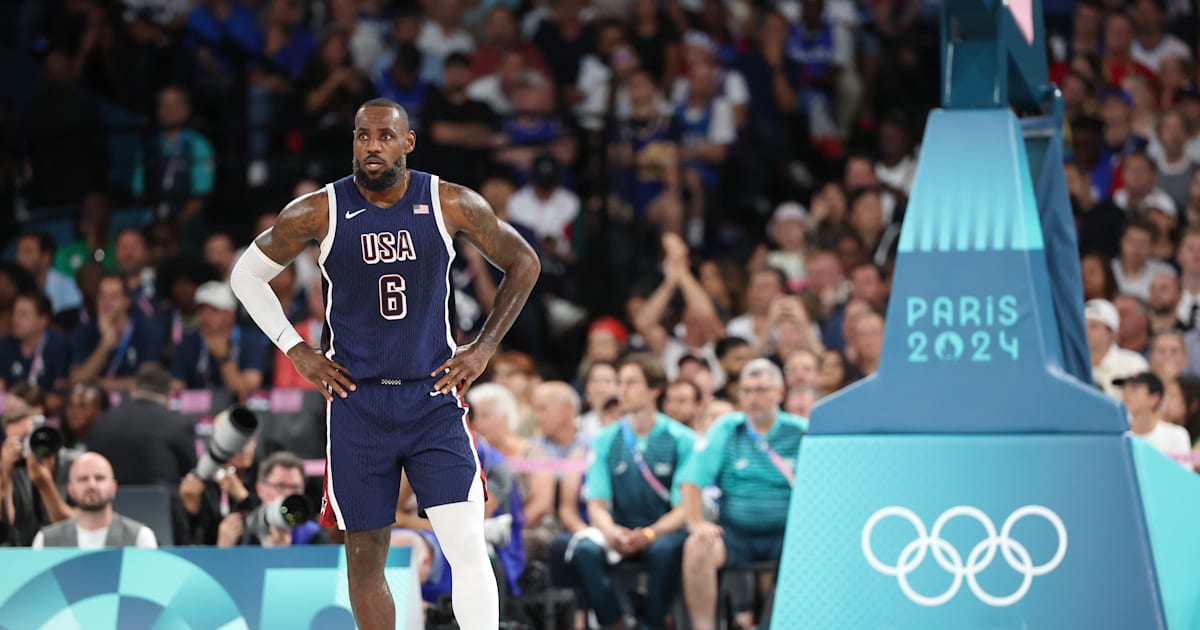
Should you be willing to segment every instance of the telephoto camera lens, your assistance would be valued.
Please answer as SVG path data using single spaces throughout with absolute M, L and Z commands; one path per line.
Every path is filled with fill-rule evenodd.
M 26 438 L 25 450 L 40 460 L 55 456 L 63 446 L 64 442 L 62 434 L 56 428 L 48 426 L 40 426 L 32 431 Z
M 289 529 L 308 521 L 314 516 L 312 504 L 304 494 L 294 494 L 285 497 L 281 497 L 266 503 L 247 521 L 247 529 L 261 541 L 266 539 L 270 534 L 270 527 Z
M 198 461 L 195 472 L 199 478 L 209 481 L 219 480 L 227 462 L 243 448 L 253 436 L 258 426 L 258 420 L 254 413 L 244 407 L 234 406 L 218 415 L 214 420 L 212 433 L 206 449 Z

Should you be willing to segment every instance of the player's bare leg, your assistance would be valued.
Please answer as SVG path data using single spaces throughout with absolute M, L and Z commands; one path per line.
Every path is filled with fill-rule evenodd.
M 356 624 L 360 630 L 395 630 L 395 606 L 384 572 L 390 545 L 390 527 L 375 530 L 355 531 L 346 531 L 346 548 L 350 601 Z
M 484 504 L 481 500 L 455 503 L 428 508 L 426 512 L 452 571 L 452 599 L 455 616 L 461 630 L 497 630 L 499 625 L 499 602 L 496 578 L 488 554 L 483 532 Z

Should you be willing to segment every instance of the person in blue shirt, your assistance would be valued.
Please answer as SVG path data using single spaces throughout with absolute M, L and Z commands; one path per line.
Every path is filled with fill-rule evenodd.
M 622 611 L 607 567 L 628 558 L 642 559 L 646 565 L 648 588 L 643 624 L 651 629 L 666 628 L 666 613 L 677 592 L 682 548 L 686 535 L 682 529 L 685 515 L 679 503 L 677 474 L 692 452 L 695 434 L 685 426 L 656 411 L 656 402 L 667 382 L 662 364 L 647 354 L 631 354 L 620 361 L 618 369 L 618 396 L 625 417 L 601 430 L 593 440 L 587 477 L 588 517 L 592 526 L 575 534 L 565 550 L 566 576 L 583 590 L 600 626 L 610 627 L 622 620 Z
M 138 152 L 131 185 L 133 195 L 155 209 L 157 219 L 169 220 L 181 230 L 181 240 L 185 242 L 197 242 L 201 236 L 204 223 L 203 212 L 207 198 L 213 192 L 215 177 L 215 152 L 211 143 L 202 135 L 188 126 L 192 113 L 189 94 L 182 86 L 167 86 L 158 93 L 156 116 L 160 129 L 153 143 Z
M 6 389 L 20 382 L 27 382 L 38 386 L 45 393 L 66 387 L 69 370 L 70 349 L 66 340 L 60 333 L 49 328 L 51 313 L 50 300 L 42 293 L 28 292 L 17 296 L 12 307 L 12 333 L 0 340 L 0 379 Z
M 96 298 L 96 313 L 94 317 L 76 327 L 70 336 L 71 360 L 70 382 L 74 384 L 99 379 L 99 385 L 108 390 L 131 390 L 134 376 L 140 364 L 161 361 L 163 337 L 156 322 L 141 315 L 139 311 L 131 311 L 131 299 L 122 276 L 114 274 L 105 274 L 100 280 Z
M 226 283 L 210 281 L 197 288 L 195 294 L 197 330 L 184 336 L 172 355 L 171 368 L 174 389 L 196 389 L 225 388 L 241 400 L 262 385 L 267 339 L 256 329 L 244 329 L 236 323 L 236 300 L 231 288 Z
M 23 234 L 16 242 L 15 262 L 31 274 L 41 291 L 50 299 L 54 315 L 81 308 L 82 304 L 82 295 L 73 279 L 52 267 L 57 249 L 56 243 L 51 235 L 45 231 Z
M 781 553 L 799 443 L 808 426 L 808 420 L 780 411 L 785 389 L 782 372 L 774 363 L 762 358 L 749 362 L 741 372 L 738 395 L 742 411 L 720 417 L 696 445 L 695 451 L 678 475 L 689 534 L 683 555 L 684 591 L 693 629 L 710 630 L 715 627 L 718 568 L 753 562 L 777 561 Z M 701 489 L 715 482 L 721 491 L 719 514 L 716 524 L 704 519 Z M 754 625 L 752 605 L 735 602 L 739 627 L 748 628 Z

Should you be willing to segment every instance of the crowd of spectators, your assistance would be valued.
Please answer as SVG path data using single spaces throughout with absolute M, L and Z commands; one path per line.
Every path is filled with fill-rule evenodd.
M 898 234 L 915 176 L 923 122 L 938 96 L 938 6 L 921 0 L 628 0 L 421 0 L 13 0 L 0 8 L 5 91 L 0 98 L 0 227 L 13 234 L 0 267 L 0 379 L 7 390 L 0 464 L 0 539 L 9 545 L 155 545 L 155 533 L 111 511 L 118 484 L 169 487 L 175 544 L 276 546 L 340 541 L 336 531 L 260 526 L 262 506 L 296 493 L 319 500 L 320 472 L 278 440 L 252 439 L 216 481 L 195 476 L 199 423 L 182 399 L 199 390 L 249 405 L 267 392 L 315 392 L 240 310 L 226 279 L 243 246 L 271 225 L 283 203 L 350 172 L 349 131 L 360 103 L 380 95 L 405 106 L 418 143 L 407 164 L 475 189 L 537 249 L 544 272 L 528 305 L 468 401 L 490 489 L 488 531 L 514 618 L 522 614 L 519 596 L 558 586 L 576 587 L 593 623 L 610 626 L 633 614 L 654 629 L 686 612 L 691 628 L 711 628 L 718 566 L 777 560 L 793 478 L 794 452 L 814 403 L 878 369 Z M 1200 417 L 1200 82 L 1196 65 L 1197 10 L 1186 1 L 1046 2 L 1051 79 L 1061 86 L 1067 119 L 1065 172 L 1078 228 L 1088 340 L 1097 387 L 1127 404 L 1132 432 L 1189 466 Z M 462 244 L 452 272 L 454 327 L 460 341 L 473 339 L 492 305 L 499 276 L 476 250 Z M 305 341 L 320 346 L 325 311 L 316 251 L 308 251 L 270 284 Z M 392 543 L 413 547 L 431 620 L 451 578 L 443 554 L 404 484 Z M 733 584 L 736 624 L 762 627 L 768 585 Z M 66 446 L 50 459 L 29 454 L 23 439 L 42 423 L 60 427 Z M 631 598 L 608 565 L 633 557 L 648 576 L 645 593 Z

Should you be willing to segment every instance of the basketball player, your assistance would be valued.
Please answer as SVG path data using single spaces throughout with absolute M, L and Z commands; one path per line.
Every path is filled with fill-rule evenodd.
M 235 292 L 257 324 L 291 360 L 299 373 L 322 389 L 327 399 L 327 463 L 321 523 L 345 530 L 351 605 L 359 629 L 395 629 L 395 611 L 384 570 L 402 470 L 406 470 L 421 507 L 425 510 L 453 571 L 453 608 L 463 630 L 495 630 L 498 626 L 498 595 L 483 533 L 485 490 L 476 453 L 459 395 L 480 375 L 523 306 L 540 272 L 536 254 L 510 225 L 498 220 L 486 201 L 474 191 L 406 167 L 406 157 L 416 146 L 405 109 L 392 101 L 373 98 L 357 111 L 353 135 L 353 174 L 294 200 L 282 211 L 275 226 L 258 237 L 234 267 L 232 281 Z M 449 271 L 454 255 L 453 240 L 459 233 L 505 273 L 492 310 L 475 342 L 456 349 L 449 321 Z M 289 322 L 267 283 L 312 242 L 319 242 L 326 315 L 323 353 L 308 347 Z

